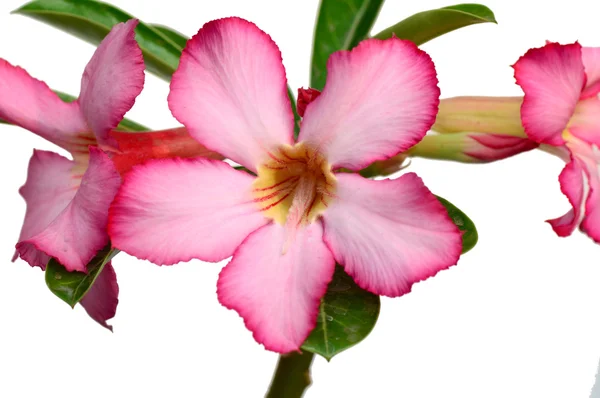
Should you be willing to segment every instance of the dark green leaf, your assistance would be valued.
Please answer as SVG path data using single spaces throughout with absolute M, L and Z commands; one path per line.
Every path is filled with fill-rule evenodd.
M 288 96 L 290 100 L 291 105 L 294 117 L 294 137 L 297 138 L 300 130 L 300 119 L 301 119 L 297 112 L 295 96 L 288 84 Z
M 321 355 L 329 361 L 332 357 L 362 341 L 371 331 L 375 325 L 379 314 L 380 304 L 379 296 L 363 290 L 357 286 L 351 277 L 346 274 L 341 266 L 336 266 L 335 274 L 321 303 L 316 326 L 302 346 L 302 350 Z
M 384 0 L 321 0 L 314 32 L 310 87 L 322 90 L 326 80 L 326 66 L 329 55 L 338 50 L 350 50 L 369 35 L 370 30 L 376 19 Z
M 118 130 L 127 132 L 144 131 L 149 131 L 149 128 L 128 119 L 123 119 L 117 127 Z M 74 102 L 77 98 L 69 94 L 63 93 L 64 92 L 54 91 L 63 101 L 68 102 Z M 1 119 L 0 118 L 0 123 L 5 124 L 11 124 Z
M 444 205 L 451 219 L 463 233 L 462 238 L 462 253 L 464 254 L 473 248 L 476 244 L 478 240 L 478 234 L 474 223 L 468 216 L 450 202 L 443 198 L 436 195 L 437 199 Z
M 34 0 L 13 12 L 36 19 L 74 35 L 97 46 L 115 24 L 129 20 L 132 16 L 109 4 L 91 0 Z M 177 67 L 181 53 L 181 48 L 166 35 L 141 21 L 136 28 L 136 38 L 142 50 L 147 69 L 158 76 L 168 81 Z
M 88 273 L 76 272 L 69 272 L 57 261 L 53 258 L 50 260 L 46 268 L 45 277 L 46 283 L 48 287 L 53 293 L 72 307 L 74 307 L 84 296 L 89 290 L 105 265 L 119 252 L 117 249 L 111 249 L 109 245 L 100 251 L 90 262 L 87 266 Z
M 478 4 L 461 4 L 457 5 L 421 12 L 407 18 L 395 25 L 373 36 L 380 39 L 386 39 L 392 37 L 393 34 L 402 39 L 407 39 L 413 41 L 416 45 L 420 45 L 432 39 L 457 29 L 470 25 L 489 22 L 496 23 L 495 17 L 492 11 L 485 6 Z
M 182 52 L 186 45 L 186 44 L 189 39 L 187 36 L 169 27 L 157 24 L 150 24 L 150 26 L 158 31 L 171 40 Z

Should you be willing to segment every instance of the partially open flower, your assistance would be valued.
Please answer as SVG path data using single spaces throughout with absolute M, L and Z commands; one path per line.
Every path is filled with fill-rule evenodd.
M 286 77 L 279 50 L 270 37 L 251 23 L 236 17 L 209 22 L 188 42 L 170 87 L 169 104 L 174 115 L 198 141 L 256 174 L 236 170 L 221 161 L 172 159 L 149 162 L 128 172 L 110 210 L 109 231 L 114 246 L 157 264 L 172 264 L 194 258 L 215 262 L 234 256 L 219 276 L 218 295 L 221 304 L 238 311 L 258 342 L 277 352 L 297 351 L 315 325 L 319 304 L 333 273 L 337 260 L 362 288 L 381 295 L 398 296 L 409 292 L 412 285 L 456 263 L 461 251 L 461 235 L 443 207 L 413 172 L 394 180 L 371 181 L 353 173 L 337 173 L 341 169 L 358 171 L 375 161 L 387 159 L 413 146 L 423 137 L 434 120 L 440 94 L 432 59 L 410 42 L 394 38 L 386 40 L 367 39 L 351 51 L 338 51 L 329 58 L 327 83 L 321 95 L 307 104 L 297 142 L 293 137 L 294 120 L 286 88 Z
M 600 153 L 598 147 L 600 143 L 600 48 L 586 48 L 577 43 L 566 45 L 548 43 L 543 47 L 530 50 L 514 64 L 516 82 L 521 86 L 525 94 L 521 112 L 522 123 L 529 138 L 541 144 L 553 146 L 567 155 L 568 163 L 563 170 L 559 178 L 562 190 L 572 204 L 572 209 L 563 216 L 549 221 L 555 232 L 560 236 L 568 236 L 578 226 L 594 240 L 600 243 L 600 175 L 598 171 L 600 164 Z
M 70 103 L 64 102 L 42 82 L 31 77 L 25 70 L 0 59 L 0 117 L 33 132 L 72 153 L 73 161 L 52 152 L 36 151 L 30 161 L 27 181 L 20 191 L 27 203 L 27 209 L 15 256 L 20 257 L 33 266 L 45 267 L 52 256 L 68 270 L 86 272 L 86 265 L 109 241 L 106 226 L 109 206 L 121 182 L 120 176 L 108 155 L 100 148 L 117 146 L 110 134 L 133 104 L 144 84 L 144 67 L 142 54 L 135 40 L 134 31 L 137 21 L 132 20 L 115 26 L 97 49 L 84 71 L 79 99 Z M 106 320 L 112 318 L 116 310 L 118 289 L 112 265 L 107 263 L 99 279 L 107 281 L 94 286 L 88 296 L 96 298 L 93 303 L 89 300 L 81 302 L 92 318 L 107 327 Z M 97 305 L 99 300 L 105 304 Z

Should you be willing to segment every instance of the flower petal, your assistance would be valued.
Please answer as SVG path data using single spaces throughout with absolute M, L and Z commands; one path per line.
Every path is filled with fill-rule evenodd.
M 89 291 L 84 296 L 80 303 L 86 311 L 90 317 L 104 327 L 112 331 L 112 326 L 107 324 L 107 320 L 111 319 L 115 316 L 118 303 L 119 286 L 118 285 L 115 272 L 110 262 L 105 264 L 102 271 L 97 277 Z
M 589 193 L 585 205 L 585 215 L 580 226 L 582 230 L 596 242 L 600 244 L 600 176 L 597 169 L 596 170 L 590 171 L 588 175 L 589 181 Z
M 19 248 L 13 260 L 20 256 L 32 266 L 38 266 L 44 269 L 51 257 L 39 250 L 32 244 L 23 243 L 45 230 L 51 223 L 69 204 L 75 195 L 80 181 L 73 176 L 72 170 L 76 163 L 52 152 L 35 150 L 29 164 L 27 181 L 19 192 L 26 202 L 27 206 L 24 222 L 19 239 Z
M 583 216 L 583 207 L 584 201 L 587 196 L 586 177 L 584 174 L 584 170 L 578 160 L 572 159 L 563 169 L 559 177 L 560 186 L 563 193 L 568 199 L 572 207 L 566 214 L 561 217 L 555 219 L 547 220 L 557 235 L 563 237 L 571 235 L 574 230 L 579 224 Z
M 597 96 L 600 92 L 600 48 L 596 47 L 582 47 L 582 58 L 586 76 L 587 78 L 586 86 L 582 95 L 583 98 L 588 98 L 593 96 Z
M 292 143 L 294 119 L 286 87 L 286 76 L 279 49 L 269 36 L 252 23 L 239 18 L 225 18 L 207 23 L 187 44 L 183 52 L 178 69 L 173 75 L 168 102 L 173 114 L 200 143 L 255 172 L 256 165 L 264 159 L 266 153 L 279 145 Z
M 409 148 L 422 139 L 435 120 L 439 99 L 435 67 L 429 56 L 409 41 L 393 38 L 386 40 L 369 39 L 362 42 L 352 51 L 339 51 L 331 55 L 328 64 L 327 82 L 321 95 L 306 108 L 298 141 L 305 141 L 322 152 L 333 167 L 359 170 L 378 160 L 383 160 Z
M 142 53 L 135 39 L 134 29 L 139 21 L 132 19 L 124 23 L 120 23 L 114 26 L 98 47 L 85 69 L 81 83 L 81 93 L 78 101 L 89 125 L 101 145 L 115 145 L 109 134 L 110 130 L 116 127 L 121 121 L 126 112 L 132 107 L 144 84 L 144 66 Z
M 225 307 L 236 310 L 243 318 L 248 329 L 252 331 L 255 339 L 270 350 L 282 353 L 298 350 L 316 324 L 320 300 L 333 276 L 335 262 L 331 253 L 322 240 L 323 230 L 319 221 L 297 230 L 292 239 L 286 232 L 286 227 L 276 223 L 272 223 L 252 233 L 236 251 L 232 260 L 220 273 L 217 290 L 219 300 Z
M 600 145 L 600 99 L 593 97 L 580 101 L 577 105 L 568 127 L 568 131 L 573 135 L 579 138 L 589 144 L 593 144 Z
M 439 271 L 456 264 L 462 249 L 461 233 L 449 217 L 445 209 L 424 185 L 420 178 L 413 173 L 408 173 L 395 180 L 369 180 L 353 174 L 339 174 L 335 200 L 331 201 L 323 216 L 324 224 L 324 239 L 333 253 L 337 262 L 343 265 L 346 271 L 360 287 L 379 295 L 398 296 L 409 292 L 414 283 L 435 275 Z
M 224 162 L 204 159 L 165 159 L 153 161 L 133 168 L 125 177 L 123 185 L 110 209 L 109 232 L 113 246 L 142 259 L 146 259 L 160 265 L 167 265 L 196 258 L 206 261 L 217 262 L 231 256 L 236 248 L 248 235 L 268 222 L 252 199 L 252 189 L 253 177 L 247 173 L 235 170 Z
M 586 80 L 582 59 L 581 46 L 577 43 L 566 45 L 561 45 L 557 43 L 549 43 L 541 48 L 531 49 L 515 63 L 514 67 L 516 80 L 525 93 L 523 104 L 521 108 L 521 116 L 524 128 L 529 137 L 537 142 L 558 145 L 564 144 L 564 140 L 561 135 L 573 114 Z
M 31 77 L 24 69 L 12 65 L 0 58 L 0 118 L 24 128 L 61 147 L 70 150 L 73 141 L 77 141 L 78 134 L 88 130 L 85 120 L 77 103 L 65 103 L 43 82 Z
M 22 256 L 32 245 L 39 250 L 56 259 L 69 271 L 77 271 L 86 272 L 86 265 L 102 247 L 108 243 L 108 237 L 106 227 L 109 206 L 117 191 L 121 181 L 118 173 L 107 155 L 102 150 L 90 146 L 90 162 L 88 168 L 82 178 L 80 186 L 72 200 L 62 212 L 45 228 L 34 236 L 28 238 L 17 244 L 17 249 Z

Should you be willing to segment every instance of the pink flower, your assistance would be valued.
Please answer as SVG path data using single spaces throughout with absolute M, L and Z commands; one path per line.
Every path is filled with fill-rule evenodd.
M 279 50 L 270 37 L 251 23 L 235 17 L 209 22 L 188 42 L 170 87 L 169 104 L 175 117 L 187 127 L 193 138 L 258 175 L 238 171 L 222 161 L 172 159 L 149 162 L 129 172 L 110 209 L 109 232 L 114 245 L 140 258 L 160 264 L 171 264 L 195 258 L 215 262 L 234 256 L 220 274 L 217 290 L 220 303 L 240 314 L 258 342 L 276 352 L 297 351 L 315 325 L 319 304 L 333 273 L 337 260 L 362 288 L 381 295 L 398 296 L 409 292 L 413 283 L 423 280 L 456 263 L 461 251 L 461 235 L 442 206 L 413 172 L 394 180 L 372 181 L 353 173 L 336 173 L 340 168 L 357 171 L 377 160 L 387 159 L 412 146 L 422 138 L 435 119 L 439 94 L 435 69 L 430 57 L 411 43 L 395 38 L 387 40 L 366 40 L 351 51 L 338 51 L 329 58 L 327 84 L 319 97 L 307 105 L 297 143 L 293 137 L 294 120 L 286 89 L 286 77 Z
M 559 236 L 568 236 L 578 226 L 596 242 L 600 242 L 600 177 L 599 173 L 600 157 L 598 146 L 600 142 L 600 48 L 583 48 L 577 43 L 566 45 L 548 43 L 543 47 L 530 50 L 514 64 L 516 82 L 521 86 L 525 93 L 521 113 L 522 123 L 529 138 L 539 143 L 557 147 L 557 151 L 563 153 L 568 162 L 559 177 L 562 192 L 569 198 L 572 209 L 562 217 L 548 221 Z
M 86 272 L 86 265 L 109 241 L 106 229 L 108 209 L 121 182 L 120 175 L 107 154 L 101 149 L 118 148 L 117 142 L 110 134 L 133 104 L 144 84 L 144 65 L 141 51 L 135 40 L 134 31 L 137 21 L 132 20 L 115 26 L 97 49 L 85 69 L 81 83 L 81 92 L 77 102 L 64 103 L 46 84 L 31 77 L 25 70 L 0 59 L 0 117 L 33 132 L 72 153 L 73 161 L 53 152 L 35 150 L 30 161 L 27 182 L 19 191 L 28 205 L 14 259 L 20 257 L 33 266 L 44 268 L 52 256 L 68 270 Z M 106 320 L 112 318 L 116 311 L 118 287 L 112 265 L 108 263 L 82 302 L 91 317 L 106 327 Z

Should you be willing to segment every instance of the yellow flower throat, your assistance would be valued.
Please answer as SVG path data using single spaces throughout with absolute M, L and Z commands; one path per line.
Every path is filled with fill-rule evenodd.
M 298 143 L 293 146 L 285 145 L 268 154 L 270 156 L 258 168 L 258 175 L 253 186 L 254 200 L 266 216 L 282 224 L 290 223 L 299 225 L 312 222 L 323 212 L 334 197 L 336 185 L 336 179 L 326 159 L 319 153 L 303 143 Z

